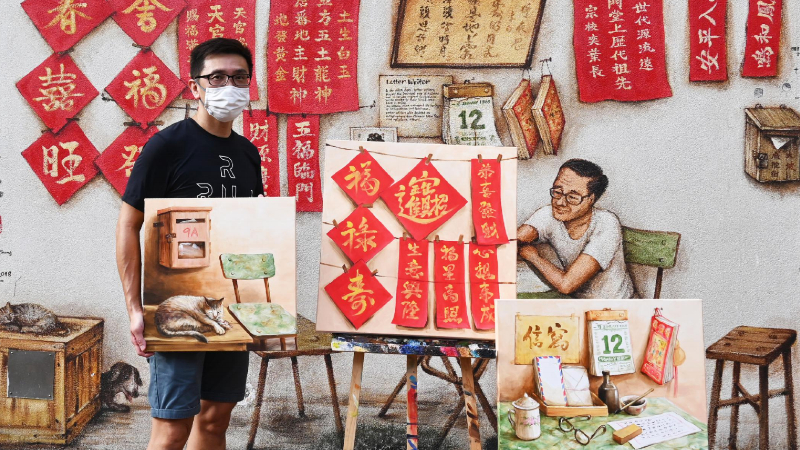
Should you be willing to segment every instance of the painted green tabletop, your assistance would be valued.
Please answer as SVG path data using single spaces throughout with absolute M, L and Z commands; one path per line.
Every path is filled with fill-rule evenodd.
M 574 440 L 574 432 L 564 433 L 558 429 L 558 418 L 542 416 L 541 420 L 542 436 L 534 441 L 522 441 L 517 438 L 513 428 L 508 420 L 508 410 L 514 412 L 510 402 L 501 402 L 498 406 L 498 450 L 561 449 L 594 449 L 598 450 L 615 449 L 633 449 L 632 445 L 628 444 L 620 445 L 613 441 L 612 435 L 614 430 L 608 426 L 606 432 L 592 440 L 587 446 L 582 446 Z M 708 441 L 707 426 L 690 415 L 665 398 L 648 398 L 648 405 L 646 410 L 637 417 L 646 417 L 669 412 L 674 412 L 698 427 L 702 430 L 701 432 L 646 447 L 647 450 L 703 450 L 708 449 Z M 627 419 L 634 417 L 623 413 L 602 417 L 594 417 L 588 421 L 573 419 L 573 424 L 590 436 L 598 426 L 609 422 Z

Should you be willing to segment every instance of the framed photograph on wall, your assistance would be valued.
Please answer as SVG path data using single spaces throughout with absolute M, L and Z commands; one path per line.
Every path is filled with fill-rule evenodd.
M 350 140 L 357 141 L 389 142 L 397 142 L 397 127 L 350 127 Z

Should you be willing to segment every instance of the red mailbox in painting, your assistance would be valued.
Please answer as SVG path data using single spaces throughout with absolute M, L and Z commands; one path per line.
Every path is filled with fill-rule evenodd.
M 146 47 L 151 45 L 165 29 L 186 6 L 186 0 L 108 0 L 115 12 L 113 18 L 123 31 L 130 36 L 137 45 Z
M 113 142 L 109 145 L 97 159 L 96 164 L 105 177 L 120 194 L 123 195 L 134 164 L 148 140 L 159 130 L 155 127 L 149 127 L 146 129 L 134 126 L 130 126 Z
M 373 204 L 384 190 L 390 187 L 394 181 L 392 178 L 366 150 L 363 150 L 343 168 L 337 172 L 331 177 L 354 202 L 358 205 Z
M 62 52 L 71 48 L 114 12 L 106 0 L 25 0 L 21 5 L 43 37 L 55 52 Z
M 338 277 L 324 288 L 326 292 L 340 310 L 356 329 L 360 328 L 363 324 L 391 300 L 392 296 L 377 279 L 363 261 L 358 261 L 345 273 Z
M 361 260 L 367 262 L 395 239 L 390 231 L 366 208 L 358 207 L 344 220 L 326 234 L 331 238 L 350 260 L 354 262 Z

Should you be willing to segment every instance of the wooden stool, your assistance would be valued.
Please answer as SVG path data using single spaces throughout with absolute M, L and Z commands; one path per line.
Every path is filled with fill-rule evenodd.
M 777 329 L 740 326 L 733 330 L 706 350 L 706 359 L 717 359 L 713 382 L 708 422 L 709 448 L 714 449 L 717 419 L 719 409 L 728 406 L 732 407 L 729 442 L 728 449 L 736 449 L 739 405 L 747 402 L 755 409 L 759 419 L 759 446 L 761 450 L 769 450 L 769 411 L 768 406 L 769 398 L 781 395 L 786 396 L 786 406 L 788 449 L 797 450 L 797 434 L 794 410 L 794 400 L 791 359 L 791 347 L 796 339 L 797 332 L 789 329 Z M 759 394 L 751 395 L 744 388 L 740 382 L 741 363 L 759 365 Z M 783 358 L 784 374 L 784 387 L 780 389 L 768 390 L 768 366 L 781 354 Z M 720 392 L 725 361 L 733 361 L 732 398 L 720 401 Z

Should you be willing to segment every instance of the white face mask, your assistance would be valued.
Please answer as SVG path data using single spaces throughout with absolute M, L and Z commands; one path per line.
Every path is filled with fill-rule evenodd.
M 204 89 L 206 95 L 204 106 L 208 113 L 213 117 L 221 122 L 231 122 L 242 112 L 249 102 L 249 87 L 238 87 L 230 85 L 220 87 L 216 87 Z

